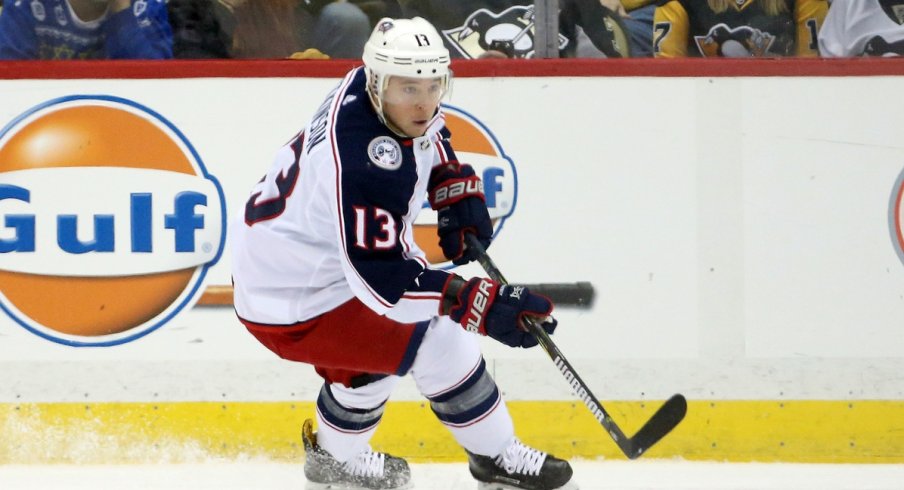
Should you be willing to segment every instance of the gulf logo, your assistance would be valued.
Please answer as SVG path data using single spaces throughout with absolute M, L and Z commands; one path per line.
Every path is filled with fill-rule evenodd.
M 512 215 L 515 209 L 517 197 L 517 174 L 511 158 L 506 155 L 494 134 L 474 116 L 458 108 L 444 104 L 443 109 L 446 120 L 446 125 L 452 134 L 451 142 L 459 161 L 471 165 L 483 181 L 488 210 L 494 223 L 494 236 L 498 236 L 506 219 Z M 436 229 L 436 213 L 424 212 L 419 215 L 413 231 L 416 243 L 425 253 L 429 262 L 441 266 L 452 266 L 450 262 L 445 258 L 439 245 Z M 424 207 L 429 209 L 429 203 L 425 202 Z
M 897 254 L 900 260 L 904 263 L 904 170 L 902 170 L 898 176 L 891 194 L 888 217 L 889 228 L 892 240 Z
M 220 258 L 225 240 L 225 200 L 220 184 L 205 168 L 196 150 L 176 127 L 159 114 L 133 101 L 116 97 L 84 95 L 53 99 L 27 111 L 0 130 L 0 306 L 17 324 L 45 339 L 70 346 L 109 346 L 132 341 L 162 326 L 195 301 L 208 268 Z

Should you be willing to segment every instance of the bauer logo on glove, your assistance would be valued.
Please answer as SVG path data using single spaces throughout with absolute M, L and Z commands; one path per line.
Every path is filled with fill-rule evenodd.
M 475 259 L 476 255 L 465 247 L 465 233 L 473 233 L 486 249 L 493 238 L 493 227 L 485 201 L 483 182 L 476 176 L 472 166 L 450 164 L 434 168 L 430 181 L 429 199 L 432 209 L 438 210 L 438 227 L 439 243 L 445 257 L 457 265 L 465 264 Z
M 542 322 L 542 328 L 551 335 L 557 327 L 557 321 L 550 316 L 553 306 L 551 301 L 544 296 L 532 293 L 526 286 L 503 285 L 490 279 L 482 278 L 474 278 L 466 282 L 459 278 L 448 281 L 443 297 L 454 297 L 448 310 L 448 315 L 468 331 L 491 337 L 507 346 L 529 348 L 537 345 L 538 341 L 533 335 L 527 332 L 523 323 L 526 316 L 533 317 Z

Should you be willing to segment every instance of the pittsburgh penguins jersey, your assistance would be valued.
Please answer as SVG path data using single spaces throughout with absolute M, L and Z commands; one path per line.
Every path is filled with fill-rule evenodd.
M 462 58 L 478 58 L 489 50 L 501 52 L 513 58 L 533 58 L 536 50 L 534 43 L 535 21 L 534 0 L 412 0 L 403 3 L 406 17 L 420 16 L 430 20 L 441 34 L 452 56 Z M 561 57 L 574 57 L 576 50 L 576 26 L 580 26 L 596 48 L 610 57 L 628 57 L 630 53 L 627 36 L 617 16 L 600 4 L 599 0 L 559 0 L 559 31 L 557 43 Z
M 130 8 L 114 13 L 105 13 L 101 18 L 90 21 L 81 20 L 75 13 L 67 0 L 6 0 L 0 15 L 0 59 L 159 59 L 172 58 L 172 33 L 164 0 L 132 0 Z
M 352 70 L 326 98 L 304 130 L 279 151 L 269 171 L 252 190 L 243 210 L 229 227 L 236 312 L 242 319 L 261 324 L 287 325 L 313 318 L 356 297 L 373 310 L 400 321 L 421 321 L 437 315 L 442 289 L 450 273 L 430 268 L 425 256 L 413 239 L 413 224 L 425 201 L 429 178 L 434 166 L 456 161 L 442 111 L 438 111 L 421 138 L 401 138 L 380 121 L 366 93 L 366 76 L 362 67 Z M 395 308 L 401 301 L 419 304 L 419 308 Z M 389 310 L 404 311 L 414 317 L 394 317 Z
M 817 32 L 826 14 L 827 0 L 776 0 L 770 9 L 765 0 L 663 0 L 657 6 L 654 16 L 654 53 L 656 57 L 765 57 L 788 56 L 817 56 Z M 714 6 L 721 4 L 728 7 L 718 13 Z
M 904 55 L 904 0 L 834 0 L 819 34 L 819 47 L 821 55 L 827 57 L 875 56 L 897 56 Z

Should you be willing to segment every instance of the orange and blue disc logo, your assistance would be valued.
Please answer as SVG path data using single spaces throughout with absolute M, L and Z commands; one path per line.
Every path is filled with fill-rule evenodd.
M 888 217 L 889 229 L 896 252 L 900 260 L 904 263 L 904 170 L 902 170 L 898 176 L 891 194 Z
M 494 225 L 494 237 L 498 236 L 506 220 L 514 213 L 518 194 L 518 180 L 516 170 L 512 160 L 504 151 L 497 138 L 486 125 L 469 113 L 455 107 L 443 104 L 445 123 L 451 134 L 451 144 L 460 163 L 471 165 L 484 184 L 484 192 L 489 213 Z M 413 232 L 416 243 L 431 263 L 445 267 L 453 265 L 444 256 L 439 246 L 436 225 L 436 213 L 422 212 L 417 218 Z M 429 209 L 429 203 L 425 202 L 423 207 Z
M 207 270 L 221 258 L 225 240 L 225 199 L 219 182 L 206 169 L 197 152 L 176 126 L 154 111 L 135 102 L 117 97 L 84 95 L 53 99 L 29 110 L 0 130 L 0 306 L 15 322 L 36 335 L 61 344 L 76 346 L 111 346 L 135 340 L 164 325 L 198 298 Z

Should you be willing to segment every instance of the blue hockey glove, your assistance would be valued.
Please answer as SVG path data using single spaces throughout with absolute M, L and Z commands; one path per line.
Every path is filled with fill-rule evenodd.
M 474 278 L 466 282 L 456 276 L 447 283 L 443 297 L 455 297 L 454 301 L 449 301 L 448 313 L 451 318 L 462 325 L 466 330 L 489 336 L 506 345 L 513 347 L 529 348 L 538 345 L 537 339 L 527 331 L 523 321 L 526 316 L 530 316 L 541 322 L 541 326 L 548 334 L 552 334 L 557 326 L 557 321 L 549 316 L 553 308 L 552 302 L 544 296 L 531 293 L 527 287 L 512 285 L 501 285 L 497 282 L 487 278 Z M 457 291 L 448 291 L 457 287 Z
M 485 248 L 489 247 L 493 236 L 493 225 L 488 212 L 483 191 L 483 183 L 475 174 L 473 168 L 468 165 L 449 165 L 436 169 L 431 179 L 431 189 L 429 193 L 429 201 L 433 209 L 438 211 L 438 227 L 439 243 L 445 257 L 458 266 L 476 259 L 476 252 L 465 248 L 465 233 L 473 233 Z

